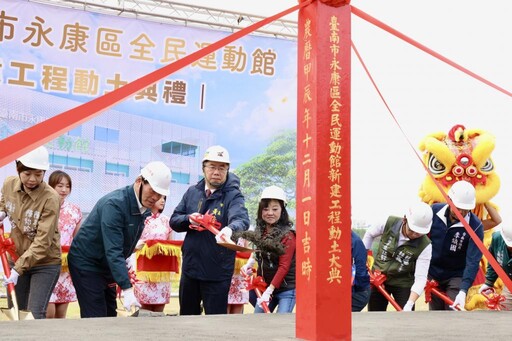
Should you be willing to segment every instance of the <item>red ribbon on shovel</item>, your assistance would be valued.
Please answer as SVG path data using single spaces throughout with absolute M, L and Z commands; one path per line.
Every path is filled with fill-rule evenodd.
M 385 290 L 384 285 L 385 280 L 386 282 L 386 278 L 385 274 L 383 274 L 378 270 L 373 271 L 369 269 L 368 271 L 370 276 L 370 284 L 372 285 L 379 290 L 382 295 L 389 301 L 396 310 L 397 311 L 402 311 L 402 308 L 400 306 L 389 293 Z
M 485 290 L 480 293 L 487 299 L 486 306 L 491 310 L 507 310 L 505 306 L 501 303 L 507 299 L 502 295 L 496 293 L 494 288 L 489 288 Z
M 433 280 L 427 281 L 427 283 L 425 289 L 425 302 L 427 303 L 431 302 L 432 298 L 432 293 L 439 297 L 441 299 L 447 304 L 451 307 L 453 305 L 453 301 L 444 293 L 437 289 L 438 285 L 437 281 Z M 462 310 L 460 306 L 460 305 L 457 304 L 453 309 L 460 311 Z
M 198 225 L 190 225 L 190 228 L 200 231 L 208 230 L 209 231 L 216 235 L 220 232 L 219 230 L 221 226 L 221 223 L 217 221 L 215 215 L 209 214 L 209 210 L 204 214 L 196 217 L 191 215 L 192 216 L 188 217 Z
M 4 232 L 3 225 L 4 224 L 0 223 L 0 255 L 4 274 L 8 279 L 11 274 L 10 268 L 7 257 L 7 253 L 9 253 L 13 261 L 16 261 L 18 257 L 15 250 L 15 246 L 11 238 L 4 238 Z M 19 321 L 19 311 L 15 291 L 15 287 L 13 283 L 9 283 L 7 286 L 8 291 L 12 300 L 14 310 L 12 318 Z
M 209 209 L 205 214 L 196 216 L 192 215 L 189 216 L 189 219 L 193 221 L 197 225 L 189 225 L 190 228 L 201 232 L 207 230 L 211 232 L 216 236 L 220 233 L 221 223 L 217 221 L 215 215 L 209 214 Z M 222 238 L 224 242 L 218 242 L 217 244 L 227 248 L 234 251 L 250 252 L 254 251 L 251 249 L 237 244 L 223 234 Z
M 262 294 L 262 292 L 266 290 L 267 285 L 261 276 L 246 276 L 246 287 L 247 291 L 254 290 L 258 298 L 261 298 Z M 268 308 L 267 302 L 263 301 L 261 305 L 265 313 L 270 313 L 269 306 Z

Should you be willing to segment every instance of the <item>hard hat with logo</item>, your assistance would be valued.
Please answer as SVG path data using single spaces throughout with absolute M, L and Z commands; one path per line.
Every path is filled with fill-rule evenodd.
M 512 247 L 512 225 L 508 224 L 506 225 L 502 225 L 501 231 L 501 235 L 504 241 L 508 247 Z
M 230 163 L 228 151 L 223 147 L 218 145 L 214 146 L 212 146 L 207 149 L 203 157 L 203 162 L 205 161 L 209 161 L 220 162 L 229 164 Z
M 43 170 L 45 171 L 49 169 L 49 155 L 48 150 L 43 146 L 41 146 L 24 155 L 16 160 L 20 162 L 26 167 L 38 170 Z
M 454 204 L 457 208 L 467 210 L 471 210 L 475 208 L 476 204 L 475 188 L 472 184 L 466 181 L 462 180 L 461 181 L 455 182 L 450 189 L 448 194 Z
M 411 230 L 417 233 L 424 234 L 428 234 L 431 228 L 433 216 L 433 212 L 431 207 L 427 204 L 423 202 L 419 202 L 411 206 L 408 210 L 406 214 L 407 224 Z
M 287 202 L 286 195 L 283 189 L 277 186 L 273 185 L 268 187 L 267 187 L 263 190 L 261 195 L 261 199 L 274 199 L 281 200 L 286 204 Z
M 171 171 L 163 162 L 159 161 L 152 161 L 147 164 L 141 171 L 140 175 L 146 179 L 151 186 L 154 191 L 162 195 L 169 196 L 169 188 L 171 181 Z

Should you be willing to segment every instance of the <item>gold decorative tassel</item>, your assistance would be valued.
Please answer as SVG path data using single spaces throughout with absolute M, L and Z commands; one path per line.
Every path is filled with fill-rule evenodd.
M 149 282 L 157 283 L 158 282 L 170 282 L 171 278 L 171 273 L 169 272 L 159 272 L 143 271 L 139 271 L 141 272 L 137 272 L 137 278 L 144 281 Z
M 158 243 L 148 247 L 145 243 L 141 250 L 137 250 L 137 257 L 143 256 L 150 259 L 155 255 L 159 255 L 174 256 L 181 257 L 181 247 L 174 245 L 166 245 Z

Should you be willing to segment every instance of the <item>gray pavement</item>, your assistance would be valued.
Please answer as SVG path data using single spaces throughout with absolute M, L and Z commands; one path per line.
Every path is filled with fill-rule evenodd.
M 93 340 L 98 341 L 107 340 L 111 341 L 152 340 L 176 339 L 181 340 L 295 340 L 295 314 L 244 314 L 234 315 L 139 317 L 53 320 L 0 321 L 0 340 Z M 352 341 L 379 340 L 416 340 L 490 340 L 495 341 L 510 340 L 510 324 L 512 320 L 512 312 L 494 311 L 450 312 L 434 312 L 421 311 L 413 313 L 393 312 L 371 313 L 365 312 L 353 314 L 352 325 Z

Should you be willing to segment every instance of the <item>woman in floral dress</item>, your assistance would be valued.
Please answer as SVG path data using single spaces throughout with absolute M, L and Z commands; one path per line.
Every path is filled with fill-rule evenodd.
M 228 296 L 228 314 L 243 314 L 244 310 L 244 305 L 249 303 L 249 292 L 246 288 L 247 286 L 247 282 L 246 278 L 240 271 L 241 267 L 246 264 L 251 255 L 251 252 L 246 252 L 236 251 L 235 267 L 235 271 L 231 281 L 231 284 Z M 247 241 L 239 237 L 238 245 L 247 247 Z
M 137 274 L 137 280 L 135 284 L 135 296 L 141 304 L 141 309 L 157 312 L 163 312 L 166 304 L 170 302 L 170 275 L 169 279 L 154 281 Z M 172 231 L 169 224 L 169 216 L 162 214 L 165 204 L 166 197 L 162 197 L 153 208 L 151 216 L 146 219 L 144 230 L 138 243 L 136 248 L 137 250 L 136 254 L 140 253 L 147 241 L 166 241 L 172 239 Z M 160 248 L 173 247 L 166 245 L 161 245 Z M 136 269 L 139 270 L 139 265 Z
M 60 235 L 60 241 L 63 259 L 62 269 L 57 283 L 52 293 L 47 309 L 46 318 L 65 318 L 69 303 L 77 300 L 76 293 L 67 266 L 66 256 L 73 238 L 79 228 L 82 218 L 82 213 L 79 207 L 64 200 L 71 194 L 72 182 L 71 178 L 67 173 L 57 170 L 50 175 L 48 184 L 56 190 L 60 198 L 60 208 L 59 221 L 58 226 Z

